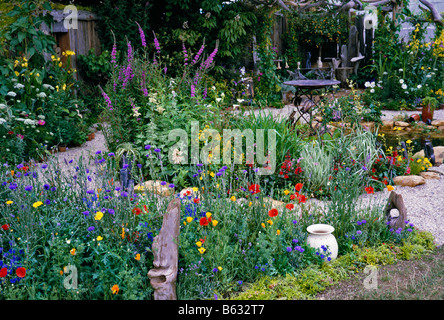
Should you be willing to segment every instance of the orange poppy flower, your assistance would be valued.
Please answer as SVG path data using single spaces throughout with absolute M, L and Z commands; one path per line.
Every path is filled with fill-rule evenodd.
M 268 215 L 271 217 L 276 217 L 278 214 L 278 210 L 274 208 L 272 209 L 268 212 Z

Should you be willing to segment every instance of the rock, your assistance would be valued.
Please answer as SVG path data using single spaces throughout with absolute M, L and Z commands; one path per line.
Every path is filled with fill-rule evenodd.
M 444 120 L 433 120 L 431 123 L 432 126 L 439 127 L 444 126 Z
M 444 146 L 437 146 L 433 148 L 435 157 L 435 164 L 438 165 L 442 164 L 444 159 Z M 421 150 L 413 155 L 413 158 L 423 158 L 425 155 L 424 150 Z
M 387 129 L 392 130 L 394 126 L 394 121 L 386 120 L 382 120 L 382 124 L 381 129 Z
M 444 126 L 440 126 L 436 129 L 442 132 L 444 132 Z
M 439 181 L 440 177 L 440 174 L 435 172 L 421 172 L 419 175 L 425 179 L 438 179 Z
M 263 198 L 264 202 L 270 203 L 271 201 L 271 204 L 272 208 L 276 208 L 277 209 L 285 206 L 286 204 L 284 202 L 280 201 L 267 197 Z
M 407 209 L 404 203 L 402 195 L 392 191 L 389 196 L 387 204 L 384 210 L 387 220 L 390 226 L 394 229 L 403 228 L 405 225 L 404 221 L 407 220 Z M 399 213 L 398 217 L 391 216 L 391 210 L 397 209 Z
M 427 183 L 426 182 L 426 181 L 423 177 L 416 175 L 411 175 L 407 176 L 398 176 L 393 179 L 395 185 L 400 186 L 404 186 L 413 187 Z
M 394 126 L 399 127 L 403 127 L 401 128 L 408 127 L 411 125 L 408 122 L 400 121 L 395 121 L 394 124 Z
M 145 191 L 157 194 L 166 197 L 171 195 L 174 189 L 169 188 L 168 185 L 161 185 L 162 181 L 158 180 L 150 180 L 140 184 L 139 184 L 134 187 L 134 191 L 137 192 L 145 192 Z

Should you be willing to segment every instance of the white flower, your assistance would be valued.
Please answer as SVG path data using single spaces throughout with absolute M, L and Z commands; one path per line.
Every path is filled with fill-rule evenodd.
M 36 95 L 41 98 L 45 98 L 47 96 L 45 92 L 41 92 Z
M 404 82 L 403 78 L 402 80 L 401 78 L 399 81 L 400 84 L 403 84 Z
M 242 67 L 240 70 L 240 72 L 242 76 L 245 75 L 245 69 L 246 71 L 245 67 Z
M 43 88 L 48 89 L 54 90 L 54 87 L 49 84 L 43 84 Z
M 0 109 L 5 109 L 7 107 L 6 104 L 0 104 Z
M 420 89 L 422 88 L 422 85 L 417 85 L 417 88 Z
M 373 88 L 369 91 L 372 93 L 376 92 L 375 91 Z
M 403 72 L 403 69 L 400 69 L 397 71 L 402 72 Z
M 0 118 L 0 125 L 7 122 L 7 120 L 3 118 Z
M 24 122 L 25 125 L 35 125 L 35 121 L 30 119 L 25 119 Z
M 407 89 L 407 85 L 406 84 L 402 84 L 401 88 L 402 86 L 402 89 Z
M 7 93 L 8 96 L 15 97 L 17 94 L 15 92 L 11 91 Z
M 429 74 L 425 76 L 428 78 L 431 78 L 431 75 Z
M 223 99 L 220 98 L 216 98 L 216 101 L 219 102 Z
M 183 162 L 184 158 L 182 155 L 184 153 L 177 148 L 173 150 L 172 155 L 172 159 L 171 159 L 174 164 L 179 164 Z
M 45 116 L 43 115 L 38 115 L 37 117 L 40 119 L 44 120 L 45 118 Z
M 370 87 L 370 82 L 367 81 L 367 83 L 366 81 L 364 85 L 366 88 Z
M 16 83 L 14 86 L 14 88 L 19 89 L 21 89 L 25 87 L 24 85 L 20 83 Z

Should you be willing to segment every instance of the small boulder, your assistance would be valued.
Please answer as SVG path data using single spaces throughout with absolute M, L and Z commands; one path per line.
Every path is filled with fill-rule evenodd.
M 438 179 L 439 181 L 440 177 L 440 174 L 435 172 L 421 172 L 419 175 L 425 179 Z
M 444 120 L 433 120 L 431 123 L 432 126 L 439 127 L 444 126 Z
M 390 120 L 382 120 L 382 124 L 381 129 L 384 130 L 384 129 L 388 130 L 392 130 L 394 126 L 394 121 Z
M 150 180 L 140 184 L 139 184 L 134 187 L 134 191 L 139 193 L 144 192 L 149 192 L 163 196 L 167 197 L 171 195 L 174 190 L 168 187 L 168 185 L 162 185 L 160 180 Z
M 399 127 L 408 127 L 411 125 L 407 122 L 401 121 L 395 121 L 394 126 Z
M 422 176 L 414 175 L 411 175 L 407 176 L 398 176 L 393 179 L 395 185 L 400 186 L 404 186 L 413 187 L 427 183 L 426 182 L 426 181 Z
M 434 152 L 433 153 L 435 156 L 435 164 L 438 165 L 442 164 L 444 159 L 444 146 L 437 146 L 433 148 Z M 421 158 L 425 156 L 424 150 L 421 150 L 413 155 L 413 158 Z

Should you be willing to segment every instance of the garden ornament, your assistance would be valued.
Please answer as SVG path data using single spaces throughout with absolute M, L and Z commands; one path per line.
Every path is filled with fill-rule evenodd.
M 424 150 L 425 157 L 429 159 L 430 163 L 433 165 L 435 165 L 435 158 L 434 151 L 432 143 L 429 139 L 426 139 L 425 143 Z
M 178 198 L 171 200 L 163 217 L 162 226 L 159 233 L 154 239 L 152 247 L 154 258 L 153 262 L 154 268 L 148 271 L 148 275 L 151 284 L 154 289 L 154 300 L 177 300 L 176 289 L 176 283 L 178 268 L 178 251 L 180 227 L 180 207 L 181 203 Z
M 405 225 L 405 221 L 407 220 L 407 211 L 401 194 L 391 191 L 390 196 L 389 194 L 388 202 L 385 208 L 384 213 L 385 211 L 385 216 L 390 227 L 396 230 L 400 228 L 402 229 Z M 398 217 L 391 216 L 391 210 L 397 209 L 399 213 Z
M 311 69 L 311 52 L 307 52 L 306 68 L 309 69 Z

